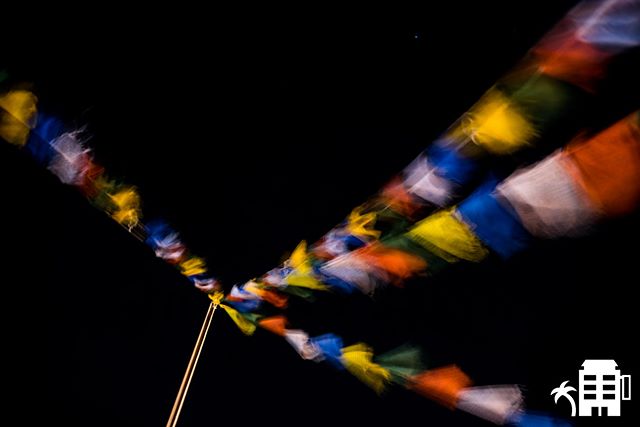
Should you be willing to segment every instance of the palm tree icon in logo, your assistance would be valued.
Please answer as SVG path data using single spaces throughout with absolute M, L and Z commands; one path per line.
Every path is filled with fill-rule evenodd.
M 569 381 L 564 381 L 561 386 L 552 390 L 551 395 L 555 395 L 554 402 L 557 403 L 560 397 L 565 397 L 569 400 L 572 409 L 571 416 L 575 418 L 576 412 L 576 407 L 575 402 L 573 398 L 569 393 L 571 391 L 576 391 L 575 387 L 570 386 L 566 386 Z

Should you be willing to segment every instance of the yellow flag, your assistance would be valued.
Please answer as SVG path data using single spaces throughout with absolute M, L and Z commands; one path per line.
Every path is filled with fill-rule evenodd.
M 409 231 L 408 236 L 416 241 L 442 258 L 449 262 L 455 262 L 461 259 L 469 261 L 478 262 L 485 258 L 489 253 L 479 240 L 473 233 L 467 225 L 456 217 L 453 209 L 442 211 L 428 217 L 420 222 Z
M 110 197 L 116 207 L 115 211 L 111 214 L 112 218 L 119 223 L 129 227 L 135 226 L 138 222 L 141 216 L 140 197 L 134 187 L 130 187 L 122 190 L 114 194 L 110 195 Z
M 306 241 L 301 241 L 293 252 L 288 261 L 288 265 L 295 270 L 283 279 L 287 285 L 301 287 L 318 290 L 328 290 L 327 286 L 322 283 L 313 276 L 313 270 L 307 252 L 307 248 Z
M 220 307 L 224 309 L 230 317 L 242 332 L 247 335 L 252 335 L 256 329 L 256 325 L 252 323 L 248 320 L 240 313 L 236 310 L 229 306 L 224 304 L 220 304 Z
M 358 236 L 362 236 L 375 238 L 379 238 L 381 232 L 374 229 L 376 218 L 375 212 L 361 215 L 361 208 L 355 208 L 348 217 L 346 229 L 351 235 Z
M 482 97 L 478 103 L 474 105 L 461 124 L 461 130 L 476 143 L 490 152 L 497 154 L 507 154 L 517 150 L 529 143 L 536 133 L 535 129 L 516 105 L 498 90 L 492 89 Z
M 289 259 L 288 262 L 291 267 L 297 269 L 304 266 L 305 262 L 307 258 L 307 246 L 306 241 L 302 240 L 297 246 L 294 250 Z
M 207 271 L 205 262 L 201 257 L 193 256 L 179 264 L 182 274 L 185 276 L 191 276 L 204 273 Z
M 8 142 L 15 145 L 22 146 L 26 145 L 30 130 L 35 126 L 37 97 L 31 92 L 24 90 L 11 91 L 0 96 L 0 106 L 4 111 L 0 111 L 0 136 Z
M 328 287 L 321 282 L 315 278 L 309 275 L 300 274 L 296 272 L 293 272 L 285 278 L 285 283 L 290 286 L 302 287 L 305 288 L 324 291 L 328 290 Z
M 381 366 L 372 362 L 373 350 L 364 343 L 359 343 L 342 349 L 342 362 L 346 369 L 355 376 L 378 393 L 379 395 L 384 391 L 386 384 L 390 382 L 391 378 L 390 372 Z
M 264 291 L 259 283 L 254 280 L 249 280 L 251 281 L 246 282 L 243 287 L 244 290 L 253 294 L 259 297 L 263 297 Z

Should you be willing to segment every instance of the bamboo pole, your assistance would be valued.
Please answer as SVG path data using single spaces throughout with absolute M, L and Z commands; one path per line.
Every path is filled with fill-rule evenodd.
M 176 427 L 183 404 L 201 352 L 214 314 L 218 305 L 212 301 L 209 307 L 202 326 L 184 376 L 174 404 L 168 421 L 165 427 Z

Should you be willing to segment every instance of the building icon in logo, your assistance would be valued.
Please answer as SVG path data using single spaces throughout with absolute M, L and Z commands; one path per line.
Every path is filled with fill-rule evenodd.
M 579 372 L 579 416 L 621 416 L 621 400 L 630 400 L 630 375 L 621 375 L 616 363 L 614 360 L 585 360 Z
M 582 417 L 591 416 L 621 416 L 621 400 L 631 400 L 630 392 L 631 380 L 629 375 L 621 375 L 615 360 L 589 360 L 584 361 L 579 371 L 579 381 L 578 400 L 579 408 L 578 415 Z M 572 387 L 567 385 L 569 381 L 564 381 L 560 387 L 553 389 L 550 395 L 555 395 L 556 404 L 560 397 L 565 397 L 571 405 L 572 411 L 571 416 L 576 416 L 576 411 L 574 399 L 569 393 L 576 390 Z

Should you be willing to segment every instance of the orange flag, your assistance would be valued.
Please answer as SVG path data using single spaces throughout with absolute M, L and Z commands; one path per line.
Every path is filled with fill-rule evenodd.
M 273 333 L 281 336 L 285 336 L 285 332 L 287 324 L 287 320 L 285 316 L 279 315 L 262 319 L 258 322 L 259 326 Z
M 464 389 L 472 385 L 472 381 L 460 368 L 454 365 L 426 371 L 411 378 L 408 384 L 408 388 L 436 401 L 451 409 L 455 409 L 460 392 Z

